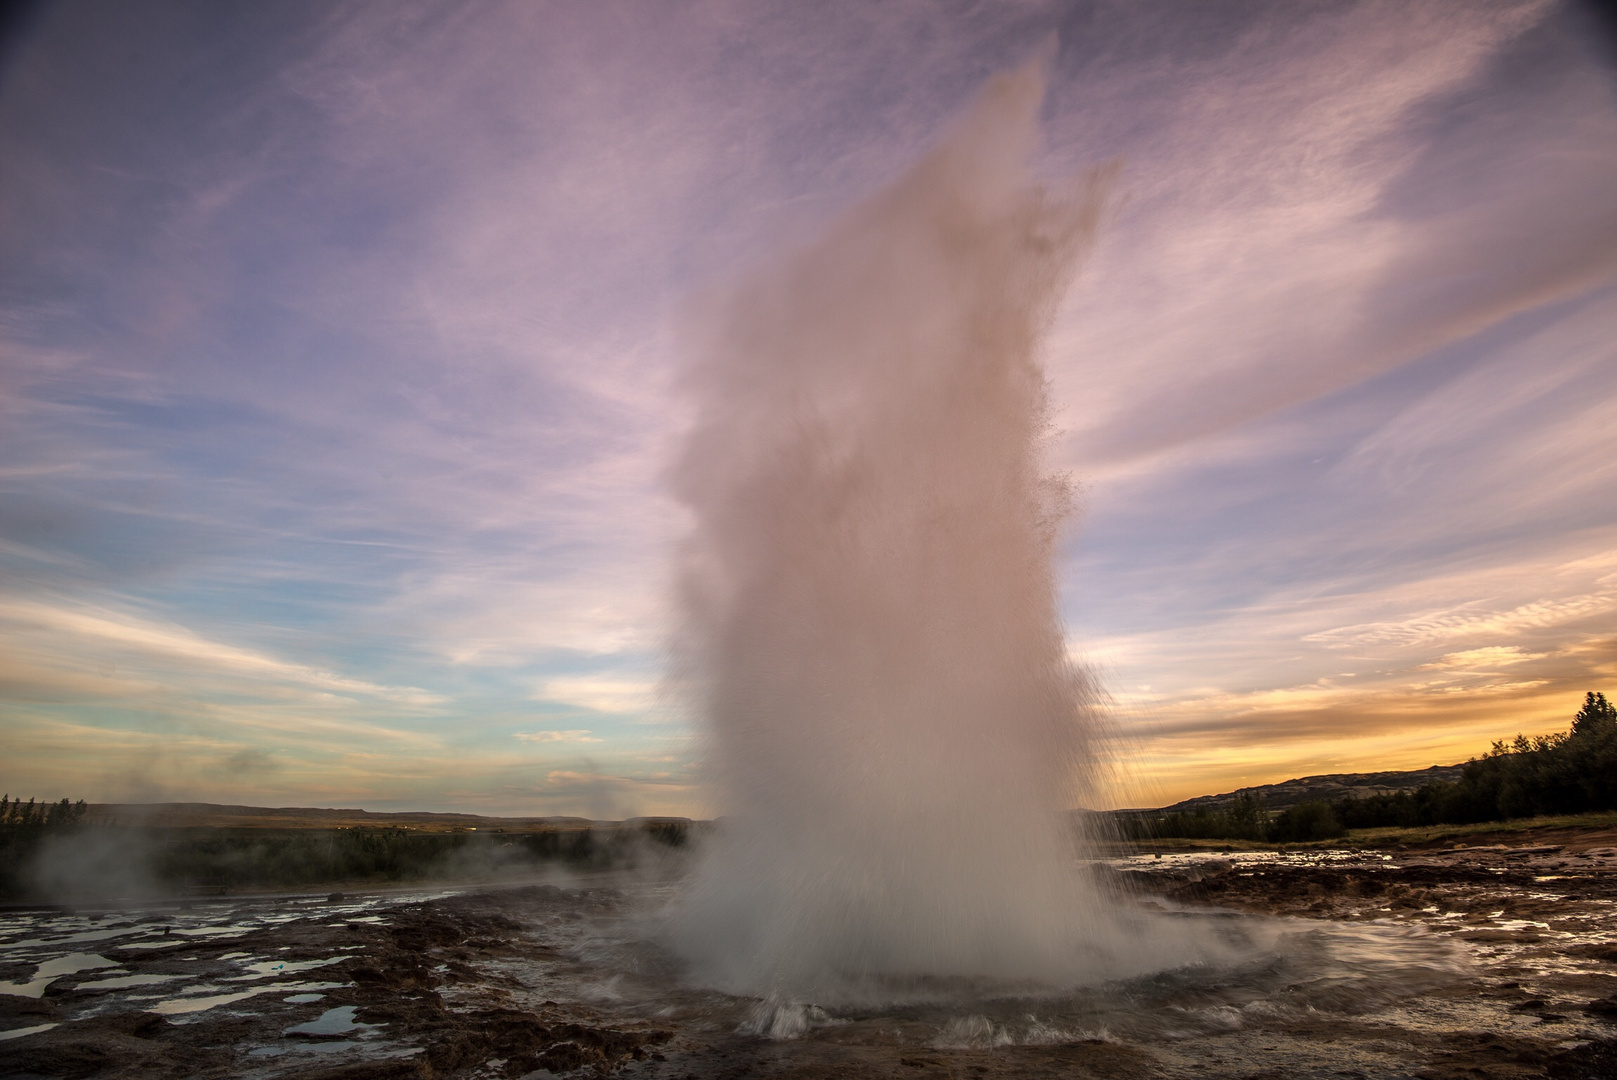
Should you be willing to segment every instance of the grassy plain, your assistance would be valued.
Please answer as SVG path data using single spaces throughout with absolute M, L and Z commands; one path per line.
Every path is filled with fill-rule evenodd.
M 1507 821 L 1402 827 L 1394 826 L 1352 830 L 1338 839 L 1283 844 L 1251 840 L 1160 838 L 1123 844 L 1105 844 L 1106 851 L 1160 852 L 1314 850 L 1349 848 L 1441 848 L 1452 845 L 1504 844 L 1510 846 L 1557 844 L 1574 851 L 1603 847 L 1617 847 L 1617 811 L 1598 811 L 1583 814 L 1533 817 Z
M 465 883 L 519 880 L 550 871 L 570 872 L 645 867 L 675 856 L 689 843 L 693 824 L 683 819 L 643 818 L 620 822 L 595 822 L 579 818 L 497 818 L 452 814 L 373 814 L 358 810 L 282 809 L 185 804 L 91 806 L 83 821 L 61 828 L 11 829 L 0 844 L 0 900 L 80 902 L 126 898 L 337 888 L 370 888 L 417 883 Z

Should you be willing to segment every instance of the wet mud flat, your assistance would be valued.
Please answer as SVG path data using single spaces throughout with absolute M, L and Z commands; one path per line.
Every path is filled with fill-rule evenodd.
M 1428 851 L 1193 854 L 1122 858 L 1095 866 L 1141 908 L 1206 925 L 1248 945 L 1238 959 L 1053 994 L 942 984 L 894 1003 L 852 1008 L 734 997 L 684 985 L 678 963 L 655 945 L 654 913 L 678 882 L 600 879 L 568 885 L 388 896 L 260 898 L 120 911 L 0 913 L 0 1077 L 267 1077 L 368 1079 L 611 1075 L 652 1078 L 987 1077 L 1514 1077 L 1591 1078 L 1617 1076 L 1617 848 L 1578 850 L 1571 844 Z
M 666 1026 L 604 1014 L 577 1000 L 561 1005 L 538 988 L 558 979 L 576 988 L 587 985 L 588 960 L 561 955 L 578 944 L 577 928 L 615 922 L 626 902 L 621 891 L 537 886 L 427 897 L 299 898 L 185 905 L 178 909 L 9 917 L 13 939 L 0 944 L 0 1002 L 0 1077 L 324 1077 L 367 1078 L 525 1075 L 540 1070 L 565 1074 L 590 1065 L 609 1070 L 646 1057 L 672 1036 Z M 37 963 L 17 958 L 30 951 L 51 954 Z

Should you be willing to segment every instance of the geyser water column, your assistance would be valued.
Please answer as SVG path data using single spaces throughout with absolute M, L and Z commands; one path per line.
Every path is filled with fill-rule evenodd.
M 987 976 L 1062 981 L 1102 972 L 1107 913 L 1076 870 L 1068 811 L 1082 798 L 1094 758 L 1089 683 L 1069 659 L 1057 610 L 1053 554 L 1070 491 L 1040 460 L 1050 420 L 1039 342 L 1098 220 L 1105 184 L 1095 176 L 1047 191 L 1028 176 L 1043 70 L 1033 65 L 995 79 L 952 136 L 889 188 L 836 222 L 818 242 L 758 272 L 711 311 L 690 377 L 699 415 L 671 477 L 696 524 L 681 553 L 676 672 L 704 719 L 722 826 L 672 922 L 672 938 L 703 980 L 730 990 L 824 1000 L 892 990 L 908 976 Z

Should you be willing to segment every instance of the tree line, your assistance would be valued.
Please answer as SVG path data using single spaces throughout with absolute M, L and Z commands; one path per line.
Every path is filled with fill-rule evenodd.
M 1479 823 L 1545 815 L 1562 815 L 1617 809 L 1617 710 L 1601 692 L 1588 692 L 1568 731 L 1530 738 L 1519 734 L 1513 741 L 1496 741 L 1486 755 L 1468 761 L 1457 781 L 1430 781 L 1413 791 L 1306 802 L 1273 814 L 1251 793 L 1239 793 L 1228 807 L 1156 815 L 1127 815 L 1118 824 L 1129 839 L 1170 838 L 1239 839 L 1285 843 L 1338 838 L 1349 829 Z
M 78 824 L 83 818 L 87 810 L 86 803 L 81 799 L 76 804 L 65 798 L 58 803 L 38 803 L 31 797 L 25 805 L 20 799 L 12 801 L 7 793 L 0 797 L 0 829 L 32 830 L 63 827 Z
M 81 823 L 87 811 L 87 805 L 81 800 L 75 804 L 66 798 L 56 803 L 14 800 L 7 793 L 0 797 L 0 899 L 14 899 L 23 889 L 24 869 L 47 836 L 69 830 Z
M 1224 839 L 1282 843 L 1330 839 L 1345 835 L 1346 828 L 1334 811 L 1334 804 L 1323 801 L 1306 802 L 1275 812 L 1269 810 L 1261 797 L 1248 792 L 1237 793 L 1229 806 L 1219 809 L 1204 808 L 1156 815 L 1134 813 L 1120 816 L 1120 829 L 1128 840 L 1146 840 L 1157 838 Z

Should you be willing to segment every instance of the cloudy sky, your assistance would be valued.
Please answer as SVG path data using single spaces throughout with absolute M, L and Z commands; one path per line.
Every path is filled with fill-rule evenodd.
M 1136 806 L 1311 773 L 1452 763 L 1502 737 L 1564 728 L 1586 690 L 1617 687 L 1617 51 L 1593 9 L 1547 2 L 862 2 L 113 3 L 44 3 L 0 53 L 0 787 L 26 795 L 581 814 L 708 813 L 690 718 L 657 692 L 670 616 L 671 547 L 687 525 L 663 478 L 691 410 L 678 385 L 692 307 L 875 193 L 945 134 L 989 76 L 1053 48 L 1039 171 L 1053 180 L 1108 161 L 1121 167 L 1108 220 L 1056 321 L 1046 354 L 1060 430 L 1050 457 L 1082 485 L 1082 512 L 1063 548 L 1062 605 L 1073 653 L 1101 674 L 1133 773 L 1113 799 Z

